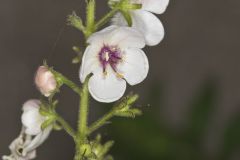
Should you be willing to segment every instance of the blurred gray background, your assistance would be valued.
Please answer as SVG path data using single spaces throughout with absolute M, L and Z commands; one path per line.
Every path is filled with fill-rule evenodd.
M 189 107 L 188 103 L 193 97 L 196 91 L 209 79 L 214 79 L 217 85 L 217 102 L 214 104 L 217 108 L 209 123 L 208 130 L 202 144 L 208 152 L 213 153 L 218 150 L 218 146 L 221 142 L 221 137 L 223 133 L 223 128 L 230 118 L 240 112 L 240 52 L 240 45 L 239 41 L 240 33 L 240 0 L 172 0 L 165 14 L 159 16 L 165 27 L 166 33 L 164 41 L 158 46 L 145 49 L 150 62 L 150 72 L 148 78 L 140 85 L 130 88 L 130 90 L 139 93 L 141 96 L 139 104 L 151 104 L 151 102 L 146 102 L 146 97 L 151 91 L 152 85 L 160 82 L 164 89 L 161 99 L 164 107 L 159 111 L 159 116 L 164 117 L 168 125 L 176 130 L 180 130 L 186 123 L 186 115 L 189 111 Z M 8 146 L 13 139 L 18 135 L 21 125 L 20 119 L 21 111 L 21 105 L 30 98 L 38 98 L 39 94 L 34 85 L 33 81 L 34 73 L 38 66 L 42 64 L 43 59 L 47 59 L 49 64 L 74 80 L 78 83 L 78 73 L 79 67 L 75 65 L 71 65 L 71 60 L 75 55 L 71 49 L 73 45 L 81 45 L 83 41 L 82 35 L 74 29 L 66 25 L 66 18 L 74 9 L 80 15 L 84 16 L 84 0 L 0 0 L 0 94 L 0 155 L 9 153 Z M 39 155 L 37 159 L 56 159 L 61 160 L 72 159 L 74 150 L 74 146 L 70 138 L 63 132 L 54 132 L 49 139 L 38 151 Z M 76 96 L 67 88 L 63 88 L 61 95 L 59 97 L 61 105 L 58 109 L 61 114 L 72 124 L 76 121 L 78 101 Z M 102 16 L 107 10 L 106 0 L 97 0 L 98 8 L 97 7 L 98 17 Z M 93 117 L 101 115 L 101 106 L 93 101 L 91 111 Z M 235 155 L 235 160 L 239 159 L 239 155 Z

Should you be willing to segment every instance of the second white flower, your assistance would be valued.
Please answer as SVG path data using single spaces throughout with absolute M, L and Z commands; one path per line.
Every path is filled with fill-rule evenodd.
M 94 34 L 88 39 L 89 46 L 87 48 L 82 59 L 82 63 L 80 71 L 80 78 L 81 82 L 84 82 L 87 76 L 91 73 L 94 75 L 90 78 L 88 86 L 89 90 L 93 98 L 101 102 L 109 103 L 120 99 L 123 95 L 126 89 L 126 81 L 131 85 L 135 85 L 143 81 L 146 77 L 148 73 L 149 67 L 148 59 L 142 49 L 145 45 L 144 38 L 141 33 L 129 27 L 124 27 L 110 26 L 101 31 Z

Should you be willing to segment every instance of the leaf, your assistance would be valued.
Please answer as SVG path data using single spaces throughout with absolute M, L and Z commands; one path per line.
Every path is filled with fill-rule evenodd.
M 190 118 L 188 121 L 188 127 L 185 132 L 185 137 L 187 141 L 193 145 L 199 145 L 201 138 L 206 130 L 207 127 L 211 116 L 214 110 L 213 109 L 215 103 L 216 91 L 216 87 L 213 81 L 208 81 L 202 88 L 200 91 L 193 100 L 191 106 L 192 111 L 191 111 L 189 116 Z
M 239 149 L 240 145 L 240 118 L 239 113 L 237 116 L 232 119 L 231 120 L 226 128 L 224 132 L 224 136 L 223 140 L 224 140 L 222 149 L 221 154 L 221 159 L 226 160 L 230 159 L 230 156 Z

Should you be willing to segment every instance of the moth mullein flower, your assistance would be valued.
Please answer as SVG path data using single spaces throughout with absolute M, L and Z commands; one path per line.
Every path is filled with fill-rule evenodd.
M 36 74 L 35 79 L 35 83 L 37 87 L 44 96 L 48 97 L 54 92 L 57 87 L 57 83 L 55 78 L 51 71 L 45 66 L 40 66 L 37 71 Z
M 43 129 L 41 127 L 47 118 L 47 117 L 42 116 L 39 111 L 41 102 L 38 100 L 32 99 L 34 100 L 30 100 L 24 103 L 23 108 L 23 113 L 21 118 L 23 127 L 25 128 L 25 134 L 33 136 L 35 136 L 33 140 L 31 142 L 26 148 L 25 146 L 25 152 L 30 151 L 34 148 L 36 148 L 44 142 L 48 137 L 53 127 L 54 126 L 50 125 L 47 128 Z
M 47 118 L 43 116 L 39 113 L 41 101 L 33 99 L 28 101 L 24 103 L 23 108 L 23 113 L 21 118 L 23 127 L 21 132 L 19 136 L 10 144 L 9 148 L 11 152 L 11 155 L 7 156 L 3 156 L 3 160 L 30 160 L 36 158 L 36 148 L 40 146 L 48 137 L 52 129 L 51 125 L 46 128 L 42 130 L 41 126 Z
M 120 99 L 123 95 L 126 89 L 126 81 L 131 85 L 135 85 L 143 81 L 146 77 L 148 73 L 149 67 L 148 60 L 145 54 L 142 49 L 145 45 L 144 38 L 141 33 L 134 29 L 129 27 L 110 26 L 106 28 L 99 32 L 94 33 L 87 41 L 89 45 L 86 49 L 82 59 L 82 62 L 80 70 L 80 78 L 81 82 L 84 82 L 87 76 L 91 73 L 94 75 L 89 79 L 88 87 L 92 97 L 98 101 L 103 102 L 109 103 Z
M 142 8 L 141 9 L 133 10 L 129 11 L 132 18 L 132 27 L 140 31 L 144 36 L 147 45 L 152 46 L 156 45 L 160 43 L 164 37 L 164 28 L 161 22 L 153 13 L 157 14 L 161 14 L 164 13 L 169 3 L 169 0 L 128 0 L 131 2 L 137 4 L 142 4 Z M 120 13 L 119 13 L 115 15 L 116 16 L 112 19 L 112 23 L 115 25 L 123 26 L 124 25 L 128 25 L 126 21 Z M 113 0 L 116 1 L 120 1 L 118 0 Z

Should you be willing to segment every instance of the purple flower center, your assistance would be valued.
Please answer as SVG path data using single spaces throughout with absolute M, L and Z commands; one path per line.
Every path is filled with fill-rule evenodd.
M 117 65 L 120 61 L 121 63 L 122 57 L 121 52 L 119 48 L 115 46 L 112 46 L 104 45 L 101 49 L 99 53 L 99 59 L 101 64 L 103 68 L 103 72 L 106 72 L 106 68 L 108 64 L 109 64 L 114 71 L 117 72 Z

